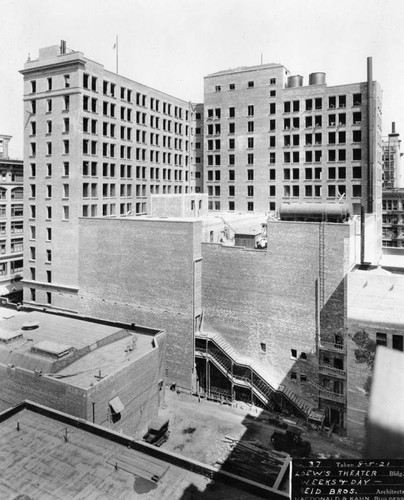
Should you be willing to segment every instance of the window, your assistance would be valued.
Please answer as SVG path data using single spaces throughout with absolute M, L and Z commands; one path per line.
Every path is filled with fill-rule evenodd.
M 276 170 L 274 169 L 270 169 L 269 172 L 269 179 L 272 180 L 276 180 Z
M 362 195 L 361 188 L 363 187 L 360 185 L 353 185 L 352 188 L 352 193 L 353 197 L 359 197 L 359 199 Z
M 254 116 L 254 106 L 252 105 L 248 105 L 248 115 L 249 117 Z
M 253 153 L 249 153 L 247 156 L 247 164 L 249 165 L 253 165 L 254 163 L 254 155 Z
M 63 220 L 69 220 L 69 206 L 63 206 Z
M 250 169 L 248 169 L 247 172 L 247 179 L 251 181 L 252 180 L 254 180 L 254 170 Z
M 254 123 L 253 121 L 249 121 L 247 124 L 248 133 L 249 132 L 254 132 Z
M 69 88 L 70 86 L 70 75 L 68 74 L 66 75 L 64 75 L 64 84 L 65 88 Z
M 362 170 L 361 167 L 353 167 L 352 170 L 352 177 L 355 179 L 359 179 L 363 176 L 361 174 Z
M 291 358 L 293 359 L 297 359 L 297 350 L 295 349 L 291 349 Z
M 47 241 L 51 241 L 52 239 L 52 228 L 48 227 L 46 229 L 46 239 Z
M 306 185 L 305 188 L 305 197 L 312 197 L 313 195 L 312 186 L 310 185 Z
M 356 161 L 360 161 L 361 159 L 361 149 L 353 149 L 352 153 L 353 155 L 353 160 Z
M 383 333 L 376 333 L 376 344 L 379 345 L 383 346 L 387 346 L 387 334 Z
M 46 292 L 47 302 L 47 304 L 51 304 L 52 302 L 51 292 Z
M 361 105 L 362 101 L 362 96 L 359 92 L 358 94 L 353 94 L 353 105 L 356 106 L 357 106 Z
M 254 195 L 254 186 L 249 185 L 248 187 L 247 185 L 247 196 L 249 197 L 253 197 Z
M 221 86 L 217 85 L 216 87 L 215 85 L 215 90 L 216 92 L 220 92 L 221 90 Z
M 297 373 L 293 371 L 290 372 L 290 377 L 292 381 L 296 381 L 297 379 Z
M 250 149 L 254 148 L 254 139 L 253 137 L 249 137 L 248 139 L 248 143 L 247 145 L 248 149 Z
M 254 81 L 248 81 L 248 88 L 253 88 L 254 86 Z
M 254 203 L 252 202 L 248 202 L 247 205 L 247 211 L 252 212 L 254 211 Z
M 49 77 L 47 79 L 47 90 L 50 91 L 52 90 L 52 79 L 53 78 Z
M 328 185 L 328 197 L 332 197 L 335 198 L 336 194 L 336 186 L 334 185 Z
M 269 196 L 271 197 L 275 197 L 276 195 L 276 186 L 270 185 L 269 188 Z
M 260 343 L 261 351 L 262 352 L 266 352 L 267 348 L 266 347 L 266 343 Z
M 361 134 L 361 130 L 354 130 L 353 133 L 353 142 L 361 142 L 362 139 Z
M 396 350 L 403 351 L 403 336 L 401 335 L 393 335 L 392 338 L 392 348 Z
M 307 376 L 305 374 L 301 374 L 300 377 L 300 381 L 303 383 L 307 382 Z

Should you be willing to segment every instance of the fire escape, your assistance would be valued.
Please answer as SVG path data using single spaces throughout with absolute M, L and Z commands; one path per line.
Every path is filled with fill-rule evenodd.
M 279 405 L 285 404 L 293 408 L 294 412 L 305 418 L 309 415 L 313 405 L 296 394 L 287 387 L 277 381 L 275 376 L 259 363 L 241 355 L 234 349 L 218 334 L 200 334 L 195 335 L 195 357 L 205 360 L 204 376 L 201 382 L 208 397 L 214 397 L 221 394 L 220 389 L 211 384 L 210 370 L 212 364 L 230 383 L 230 392 L 227 396 L 229 400 L 233 402 L 235 388 L 243 388 L 249 392 L 251 403 L 258 402 L 265 408 L 274 409 L 274 404 Z
M 346 343 L 344 337 L 335 333 L 333 341 L 322 338 L 320 326 L 321 324 L 321 312 L 325 305 L 325 224 L 324 220 L 319 223 L 319 281 L 318 279 L 319 335 L 318 351 L 319 359 L 319 383 L 310 382 L 312 385 L 318 389 L 319 407 L 326 410 L 326 420 L 329 425 L 338 425 L 343 428 L 345 424 L 343 416 L 346 410 Z

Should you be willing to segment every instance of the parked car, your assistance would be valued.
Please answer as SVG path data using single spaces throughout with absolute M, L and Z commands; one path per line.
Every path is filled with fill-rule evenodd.
M 289 425 L 286 430 L 286 432 L 275 431 L 271 437 L 271 441 L 273 445 L 275 450 L 280 451 L 286 452 L 295 457 L 307 457 L 311 452 L 311 446 L 310 442 L 303 440 L 301 436 L 303 432 L 303 429 L 297 426 Z
M 163 417 L 159 417 L 154 420 L 149 424 L 147 433 L 143 436 L 143 440 L 150 444 L 152 444 L 159 447 L 168 439 L 169 435 L 169 429 L 168 431 L 169 423 L 169 419 Z

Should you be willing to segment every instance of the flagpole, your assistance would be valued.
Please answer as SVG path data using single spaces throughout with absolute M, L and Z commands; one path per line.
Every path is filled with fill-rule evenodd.
M 118 74 L 118 35 L 116 35 L 116 74 Z

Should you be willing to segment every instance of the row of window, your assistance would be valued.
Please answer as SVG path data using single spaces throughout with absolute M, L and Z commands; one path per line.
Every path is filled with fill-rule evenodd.
M 286 101 L 284 103 L 284 113 L 296 112 L 305 111 L 322 110 L 325 99 L 321 97 L 317 98 L 309 98 L 304 101 L 305 105 L 304 110 L 300 100 Z M 349 104 L 346 95 L 332 96 L 328 96 L 328 109 L 341 108 L 346 108 L 348 104 L 354 106 L 360 106 L 362 103 L 362 96 L 360 93 L 356 93 L 351 96 L 353 97 L 349 96 L 350 100 Z
M 11 193 L 11 199 L 14 200 L 23 199 L 23 188 L 21 187 L 16 187 L 9 190 Z M 0 187 L 0 200 L 2 200 L 6 199 L 8 190 L 2 187 Z
M 12 239 L 10 243 L 10 253 L 19 253 L 23 251 L 23 240 L 22 238 L 20 239 Z M 0 241 L 0 254 L 6 254 L 6 241 L 2 240 L 4 241 Z
M 62 104 L 63 102 L 62 112 L 68 112 L 70 109 L 70 96 L 62 96 Z M 48 114 L 52 113 L 53 109 L 53 99 L 50 98 L 45 100 L 45 112 Z M 37 101 L 35 100 L 31 100 L 30 103 L 31 109 L 30 111 L 31 115 L 36 115 L 37 111 Z M 93 102 L 94 108 L 96 105 L 96 99 L 94 103 Z
M 10 229 L 10 233 L 13 234 L 23 233 L 23 222 L 21 221 L 12 221 L 11 224 Z M 5 222 L 0 222 L 0 235 L 6 234 L 7 232 L 7 223 Z
M 299 151 L 295 151 L 291 152 L 287 151 L 283 153 L 283 163 L 300 163 L 302 160 L 305 163 L 321 163 L 323 160 L 323 154 L 322 150 L 317 150 L 313 151 L 305 151 L 303 159 Z M 328 150 L 327 163 L 339 162 L 347 162 L 347 149 L 334 149 L 332 150 Z M 221 166 L 222 157 L 221 154 L 207 154 L 207 166 Z M 360 148 L 352 149 L 352 161 L 361 161 L 362 157 L 362 151 Z M 248 165 L 254 165 L 255 158 L 253 153 L 247 153 L 246 157 L 244 156 L 242 160 L 244 162 Z M 276 152 L 270 152 L 268 158 L 268 164 L 276 164 Z M 228 165 L 235 165 L 236 163 L 235 154 L 228 154 Z M 235 143 L 229 143 L 229 150 L 235 149 Z
M 255 84 L 255 82 L 251 80 L 247 82 L 247 88 L 254 88 Z M 229 83 L 228 86 L 228 90 L 235 90 L 236 88 L 236 84 L 234 83 Z M 269 81 L 269 85 L 275 85 L 276 83 L 276 78 L 270 78 Z M 221 92 L 222 90 L 222 86 L 220 85 L 216 85 L 215 87 L 215 91 L 217 92 Z
M 288 186 L 290 185 L 283 185 L 283 197 L 300 197 L 302 192 L 305 198 L 320 197 L 322 196 L 322 185 L 304 185 L 304 194 L 300 186 L 296 185 Z M 336 185 L 327 185 L 327 197 L 332 198 L 339 198 L 346 195 L 346 186 L 341 184 Z M 208 186 L 208 196 L 221 196 L 221 190 L 220 186 Z M 352 185 L 352 197 L 361 197 L 362 193 L 361 185 Z M 228 197 L 234 197 L 236 193 L 236 188 L 231 184 L 228 188 Z M 269 189 L 269 197 L 276 197 L 276 186 L 270 184 Z M 254 186 L 247 186 L 247 197 L 254 197 Z M 245 193 L 245 188 L 243 188 L 243 193 Z
M 387 200 L 383 199 L 382 204 L 382 208 L 384 211 L 387 210 L 404 210 L 404 200 L 396 200 L 398 199 L 392 200 Z
M 8 262 L 4 262 L 0 263 L 0 276 L 4 276 L 8 275 L 8 268 L 10 272 L 10 274 L 12 274 L 23 271 L 23 261 L 24 260 L 21 259 L 17 260 Z
M 23 217 L 23 205 L 17 204 L 12 204 L 11 207 L 10 213 L 11 217 Z M 0 217 L 3 218 L 7 216 L 7 205 L 0 205 Z
M 39 86 L 37 80 L 30 80 L 31 89 L 31 93 L 35 93 L 43 91 L 52 91 L 54 88 L 54 77 L 48 77 L 40 80 L 41 84 Z M 62 76 L 62 88 L 70 88 L 70 75 L 66 74 Z M 57 77 L 59 82 L 59 77 Z

